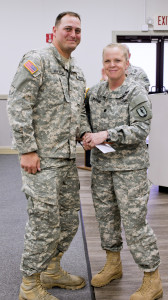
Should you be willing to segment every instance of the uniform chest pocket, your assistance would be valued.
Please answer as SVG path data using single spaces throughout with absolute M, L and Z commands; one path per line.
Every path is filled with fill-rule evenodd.
M 119 126 L 126 123 L 127 125 L 128 123 L 129 113 L 128 115 L 129 110 L 128 103 L 126 102 L 122 102 L 118 103 L 117 101 L 113 102 L 112 102 L 110 106 L 106 109 L 108 109 L 108 116 L 109 120 L 115 120 L 116 126 Z
M 105 116 L 104 114 L 104 110 L 105 108 L 102 101 L 99 99 L 91 98 L 93 99 L 89 99 L 90 113 L 90 118 L 93 129 L 98 130 L 98 129 L 101 125 Z
M 72 98 L 75 98 L 75 101 L 80 102 L 84 100 L 85 86 L 85 82 L 84 78 L 73 72 L 70 73 L 69 84 L 69 91 Z
M 45 76 L 42 87 L 43 90 L 40 90 L 43 92 L 43 96 L 45 92 L 46 93 L 46 97 L 45 98 L 49 100 L 49 104 L 50 108 L 64 103 L 65 100 L 64 93 L 62 86 L 61 80 L 62 72 L 55 68 L 51 68 L 47 70 L 46 71 Z

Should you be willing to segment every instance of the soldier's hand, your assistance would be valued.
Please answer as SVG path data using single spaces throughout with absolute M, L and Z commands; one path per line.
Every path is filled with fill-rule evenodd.
M 83 144 L 84 151 L 85 150 L 91 150 L 91 148 L 89 144 L 85 142 L 86 138 L 86 137 L 90 135 L 90 133 L 85 133 L 82 138 Z
M 107 131 L 99 131 L 101 132 L 93 133 L 89 133 L 84 137 L 83 144 L 91 148 L 95 147 L 97 145 L 102 143 L 107 139 L 108 133 Z
M 41 171 L 40 166 L 40 159 L 36 152 L 29 152 L 31 153 L 22 154 L 21 157 L 20 163 L 22 168 L 27 172 L 30 174 L 33 173 L 31 174 L 36 174 L 37 171 Z

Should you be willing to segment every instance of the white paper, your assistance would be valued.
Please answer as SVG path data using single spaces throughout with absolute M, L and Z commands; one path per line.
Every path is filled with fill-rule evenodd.
M 108 144 L 99 144 L 95 146 L 102 152 L 105 153 L 115 152 L 115 149 L 113 148 Z

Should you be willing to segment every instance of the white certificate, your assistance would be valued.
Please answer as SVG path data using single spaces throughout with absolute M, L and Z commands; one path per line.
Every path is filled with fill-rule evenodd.
M 115 152 L 115 149 L 113 148 L 108 144 L 99 144 L 95 146 L 100 150 L 100 151 L 104 153 Z

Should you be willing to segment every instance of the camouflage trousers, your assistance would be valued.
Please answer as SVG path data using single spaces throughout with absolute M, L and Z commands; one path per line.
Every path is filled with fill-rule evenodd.
M 30 276 L 34 273 L 41 272 L 46 269 L 52 257 L 56 256 L 60 252 L 65 252 L 69 246 L 78 229 L 79 221 L 78 212 L 80 208 L 79 189 L 79 180 L 75 160 L 57 159 L 41 159 L 41 171 L 35 174 L 29 174 L 22 170 L 23 190 L 25 192 L 28 202 L 28 208 L 27 210 L 29 218 L 25 228 L 24 247 L 21 263 L 21 270 L 24 276 Z
M 160 263 L 160 258 L 156 242 L 156 238 L 146 219 L 147 211 L 147 204 L 150 192 L 146 169 L 129 171 L 102 171 L 93 167 L 92 170 L 92 196 L 96 214 L 96 217 L 98 221 L 102 248 L 108 250 L 116 252 L 121 250 L 123 245 L 121 233 L 121 223 L 122 223 L 125 233 L 127 244 L 135 261 L 143 271 L 154 271 Z

